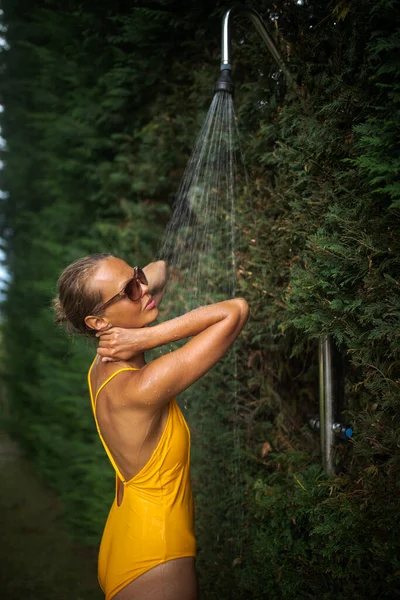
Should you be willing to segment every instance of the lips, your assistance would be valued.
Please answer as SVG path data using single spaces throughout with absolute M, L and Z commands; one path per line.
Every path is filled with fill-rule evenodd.
M 154 300 L 150 297 L 149 301 L 148 302 L 145 307 L 146 310 L 149 310 L 155 307 L 155 305 Z

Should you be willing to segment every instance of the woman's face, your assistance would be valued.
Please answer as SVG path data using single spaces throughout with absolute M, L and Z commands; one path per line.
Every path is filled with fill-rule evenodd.
M 128 328 L 138 328 L 143 327 L 153 322 L 157 317 L 159 312 L 157 307 L 147 309 L 145 305 L 148 305 L 152 298 L 149 292 L 148 285 L 138 282 L 142 289 L 142 297 L 136 302 L 131 301 L 127 296 L 123 296 L 117 299 L 109 306 L 105 308 L 102 315 L 95 324 L 95 329 L 103 329 L 111 324 L 115 327 Z M 104 304 L 123 289 L 126 284 L 133 277 L 134 269 L 122 260 L 115 257 L 109 257 L 101 262 L 98 268 L 91 279 L 90 285 L 101 291 Z

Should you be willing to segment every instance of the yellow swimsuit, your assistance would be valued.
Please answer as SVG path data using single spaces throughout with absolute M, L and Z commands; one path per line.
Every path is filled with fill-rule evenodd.
M 89 388 L 94 417 L 99 435 L 108 456 L 115 470 L 117 487 L 119 479 L 124 486 L 124 494 L 120 507 L 117 503 L 117 492 L 109 513 L 103 534 L 99 554 L 98 571 L 99 583 L 106 596 L 105 600 L 109 600 L 128 584 L 153 567 L 173 559 L 195 556 L 196 548 L 194 533 L 192 492 L 190 478 L 190 432 L 183 415 L 175 399 L 170 401 L 167 421 L 161 437 L 150 459 L 137 475 L 126 481 L 120 472 L 100 432 L 96 414 L 96 404 L 99 393 L 109 381 L 122 371 L 137 370 L 133 368 L 124 368 L 113 373 L 100 387 L 94 399 L 90 379 L 93 362 L 88 375 Z

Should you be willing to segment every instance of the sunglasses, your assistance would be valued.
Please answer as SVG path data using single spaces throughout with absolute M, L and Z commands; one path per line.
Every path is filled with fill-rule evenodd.
M 141 284 L 148 285 L 148 281 L 144 272 L 138 265 L 134 269 L 134 273 L 133 278 L 129 280 L 121 291 L 109 300 L 98 309 L 100 312 L 106 308 L 111 304 L 127 296 L 131 301 L 136 302 L 142 298 L 143 294 L 143 290 Z

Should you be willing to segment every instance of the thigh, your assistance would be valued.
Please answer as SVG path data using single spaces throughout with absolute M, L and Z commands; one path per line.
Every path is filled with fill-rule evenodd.
M 197 581 L 193 557 L 186 557 L 168 561 L 151 569 L 129 584 L 114 596 L 112 600 L 199 600 Z

